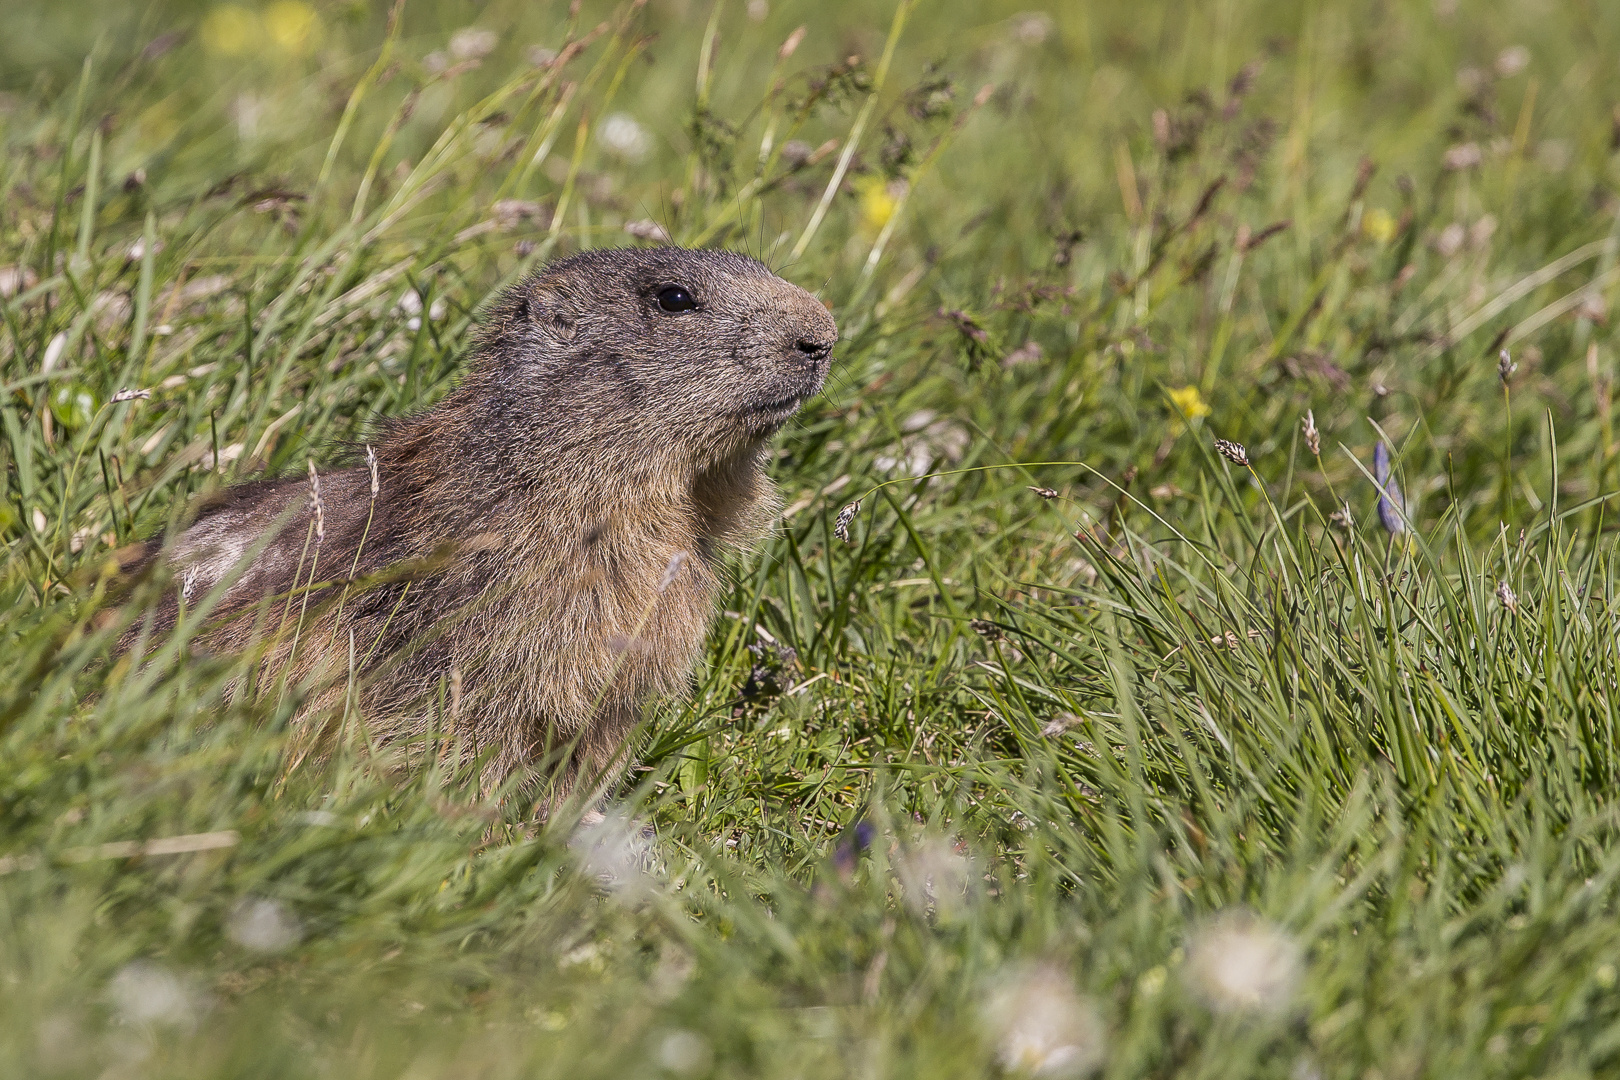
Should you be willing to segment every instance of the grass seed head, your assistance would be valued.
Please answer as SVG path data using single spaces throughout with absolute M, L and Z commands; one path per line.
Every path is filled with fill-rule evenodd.
M 138 399 L 142 400 L 149 399 L 151 395 L 151 389 L 138 389 L 124 388 L 117 391 L 109 401 L 114 404 Z
M 1215 447 L 1218 452 L 1232 462 L 1242 467 L 1247 467 L 1251 464 L 1245 447 L 1239 443 L 1217 437 L 1214 442 Z
M 670 559 L 659 582 L 658 591 L 662 594 L 673 584 L 690 557 L 687 551 L 677 551 Z
M 377 458 L 371 444 L 366 444 L 366 458 L 370 481 L 370 498 L 375 501 L 380 489 L 378 465 Z
M 308 470 L 310 486 L 309 505 L 314 517 L 315 537 L 317 545 L 321 543 L 324 538 L 324 504 L 321 492 L 319 477 L 312 459 L 308 459 Z
M 1518 601 L 1515 593 L 1508 583 L 1504 580 L 1498 583 L 1495 594 L 1504 607 L 1514 614 L 1518 613 Z
M 1501 386 L 1508 387 L 1512 375 L 1516 372 L 1518 365 L 1511 358 L 1510 351 L 1504 348 L 1500 350 L 1497 370 Z
M 1313 456 L 1320 457 L 1320 433 L 1315 423 L 1313 411 L 1308 409 L 1303 422 L 1303 435 L 1308 448 Z
M 850 532 L 850 526 L 861 508 L 861 500 L 857 500 L 842 508 L 836 518 L 833 532 L 835 537 L 847 543 L 853 543 Z
M 778 50 L 778 61 L 785 61 L 791 57 L 801 44 L 807 33 L 807 26 L 800 25 L 784 41 Z
M 1042 735 L 1049 738 L 1060 736 L 1072 727 L 1078 726 L 1081 722 L 1073 713 L 1063 712 L 1057 714 L 1042 727 Z
M 1044 500 L 1049 501 L 1056 499 L 1058 496 L 1058 492 L 1050 488 L 1038 486 L 1029 486 L 1028 490 L 1034 492 Z
M 651 219 L 639 219 L 627 223 L 623 228 L 626 233 L 638 239 L 665 244 L 671 243 L 671 237 L 665 228 L 657 222 Z

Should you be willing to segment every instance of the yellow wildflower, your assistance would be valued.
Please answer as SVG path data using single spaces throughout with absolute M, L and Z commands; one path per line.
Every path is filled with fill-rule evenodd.
M 210 53 L 221 56 L 237 56 L 248 50 L 259 32 L 258 16 L 253 12 L 237 4 L 223 4 L 212 9 L 203 20 L 200 35 L 203 46 Z
M 284 51 L 296 55 L 304 54 L 314 42 L 320 28 L 317 14 L 313 7 L 299 0 L 278 0 L 266 8 L 264 16 L 265 29 L 271 42 Z
M 1382 209 L 1375 208 L 1366 211 L 1361 218 L 1361 231 L 1364 236 L 1380 244 L 1387 243 L 1395 237 L 1398 227 L 1396 220 L 1390 213 Z
M 870 176 L 857 181 L 856 189 L 859 199 L 859 208 L 863 227 L 872 232 L 878 232 L 887 224 L 898 206 L 899 196 L 905 191 L 903 182 L 887 182 L 882 177 Z
M 1198 386 L 1189 385 L 1169 390 L 1169 395 L 1175 407 L 1187 421 L 1211 415 L 1212 409 L 1202 398 Z

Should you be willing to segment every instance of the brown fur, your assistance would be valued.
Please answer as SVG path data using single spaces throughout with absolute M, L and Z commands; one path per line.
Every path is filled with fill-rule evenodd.
M 551 760 L 554 796 L 581 781 L 602 783 L 619 770 L 625 739 L 650 698 L 681 693 L 703 647 L 725 549 L 757 538 L 776 503 L 761 463 L 768 439 L 824 381 L 837 331 L 824 305 L 752 260 L 732 253 L 670 249 L 593 251 L 552 264 L 494 304 L 463 382 L 440 405 L 387 426 L 375 442 L 378 494 L 365 464 L 319 475 L 325 539 L 315 545 L 308 477 L 243 484 L 210 501 L 170 546 L 150 545 L 146 561 L 166 560 L 186 601 L 194 605 L 235 568 L 202 644 L 231 652 L 273 635 L 266 666 L 320 687 L 303 719 L 344 701 L 351 646 L 362 674 L 359 710 L 372 733 L 387 741 L 428 731 L 441 693 L 456 694 L 457 734 L 468 754 L 493 750 L 492 780 L 522 769 L 536 783 Z M 260 600 L 312 581 L 336 581 L 315 596 L 292 644 L 301 600 L 275 602 L 267 620 Z M 656 295 L 669 284 L 686 288 L 700 308 L 680 315 L 661 310 Z M 396 572 L 402 579 L 336 597 L 352 578 Z M 282 524 L 260 555 L 243 568 L 244 551 Z M 181 597 L 173 596 L 159 617 L 172 626 Z

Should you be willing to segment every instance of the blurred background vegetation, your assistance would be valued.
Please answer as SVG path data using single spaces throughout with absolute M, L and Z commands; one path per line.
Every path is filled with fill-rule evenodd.
M 1213 3 L 706 2 L 325 4 L 12 3 L 0 41 L 0 591 L 0 1073 L 23 1075 L 1333 1076 L 1608 1075 L 1620 1053 L 1620 869 L 1610 797 L 1620 781 L 1612 401 L 1620 262 L 1620 7 L 1591 0 L 1223 0 Z M 531 266 L 579 248 L 671 241 L 746 249 L 826 299 L 844 330 L 830 387 L 785 434 L 775 466 L 785 517 L 763 553 L 740 562 L 691 699 L 653 710 L 641 759 L 601 826 L 539 825 L 454 772 L 406 773 L 355 724 L 343 754 L 285 772 L 280 750 L 305 686 L 233 698 L 240 660 L 190 655 L 185 628 L 132 663 L 109 648 L 139 607 L 108 607 L 109 553 L 166 527 L 198 492 L 261 472 L 326 468 L 379 417 L 423 407 L 452 384 L 484 302 Z M 841 509 L 859 499 L 848 545 L 834 535 Z

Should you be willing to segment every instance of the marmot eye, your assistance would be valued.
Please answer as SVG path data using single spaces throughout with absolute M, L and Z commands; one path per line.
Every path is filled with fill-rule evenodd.
M 670 285 L 659 289 L 656 296 L 659 307 L 664 311 L 670 313 L 682 313 L 698 309 L 698 304 L 686 289 L 677 285 Z

